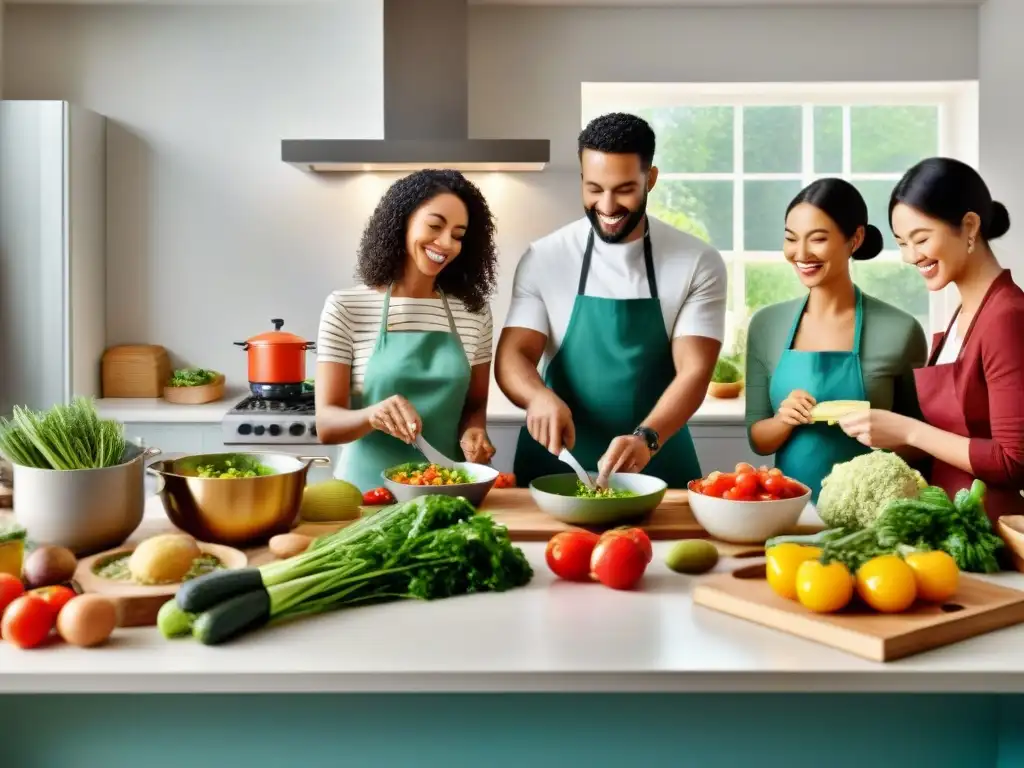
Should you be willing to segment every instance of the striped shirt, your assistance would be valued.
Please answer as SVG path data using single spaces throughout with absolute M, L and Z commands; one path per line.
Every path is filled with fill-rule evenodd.
M 365 286 L 334 291 L 327 299 L 321 315 L 317 344 L 317 361 L 350 365 L 352 369 L 350 386 L 352 394 L 361 393 L 366 366 L 378 338 L 385 294 Z M 478 313 L 469 313 L 461 300 L 448 296 L 447 301 L 470 366 L 491 362 L 493 326 L 491 311 L 487 305 Z M 388 332 L 417 331 L 451 331 L 441 298 L 429 299 L 394 297 L 389 301 Z

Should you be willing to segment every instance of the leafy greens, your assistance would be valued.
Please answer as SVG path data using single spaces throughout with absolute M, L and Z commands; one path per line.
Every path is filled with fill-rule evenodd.
M 18 406 L 14 407 L 11 419 L 0 419 L 0 452 L 14 464 L 33 468 L 63 470 L 77 470 L 110 467 L 122 463 L 126 442 L 123 425 L 117 421 L 100 418 L 93 402 L 87 398 L 77 397 L 69 404 L 59 404 L 46 411 L 34 411 Z

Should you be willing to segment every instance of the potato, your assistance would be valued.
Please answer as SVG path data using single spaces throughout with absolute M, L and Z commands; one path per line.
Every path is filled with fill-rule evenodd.
M 57 546 L 42 546 L 32 551 L 24 560 L 22 575 L 29 588 L 58 585 L 70 580 L 74 574 L 77 564 L 77 560 L 74 554 L 68 549 Z
M 141 584 L 179 583 L 191 568 L 194 560 L 203 555 L 194 539 L 185 534 L 163 534 L 148 539 L 140 543 L 129 558 L 129 569 L 134 580 Z
M 270 552 L 276 557 L 280 559 L 286 559 L 302 553 L 306 551 L 310 545 L 313 538 L 302 534 L 291 533 L 274 536 L 268 542 Z

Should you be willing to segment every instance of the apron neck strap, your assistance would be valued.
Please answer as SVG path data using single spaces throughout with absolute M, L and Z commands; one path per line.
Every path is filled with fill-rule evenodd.
M 658 299 L 657 284 L 653 261 L 653 253 L 649 225 L 645 223 L 645 231 L 643 241 L 644 258 L 648 284 L 652 299 Z M 578 288 L 578 296 L 584 296 L 586 288 L 595 240 L 595 234 L 592 226 L 588 235 L 587 245 L 585 249 Z
M 384 295 L 384 299 L 379 330 L 379 335 L 382 337 L 387 334 L 387 324 L 389 312 L 390 301 L 392 294 L 393 283 L 388 285 Z M 437 288 L 446 314 L 450 330 L 454 335 L 458 336 L 457 328 L 445 294 L 440 288 Z
M 855 297 L 855 322 L 853 346 L 851 351 L 855 354 L 860 354 L 863 320 L 863 295 L 858 286 L 854 285 Z M 791 349 L 804 314 L 809 300 L 809 292 L 802 302 L 791 325 L 784 349 Z

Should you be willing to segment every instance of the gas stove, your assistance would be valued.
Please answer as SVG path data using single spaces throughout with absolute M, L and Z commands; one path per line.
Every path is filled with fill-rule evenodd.
M 297 397 L 286 399 L 267 399 L 251 395 L 238 402 L 224 417 L 222 421 L 224 444 L 319 444 L 315 423 L 314 393 L 307 393 Z

